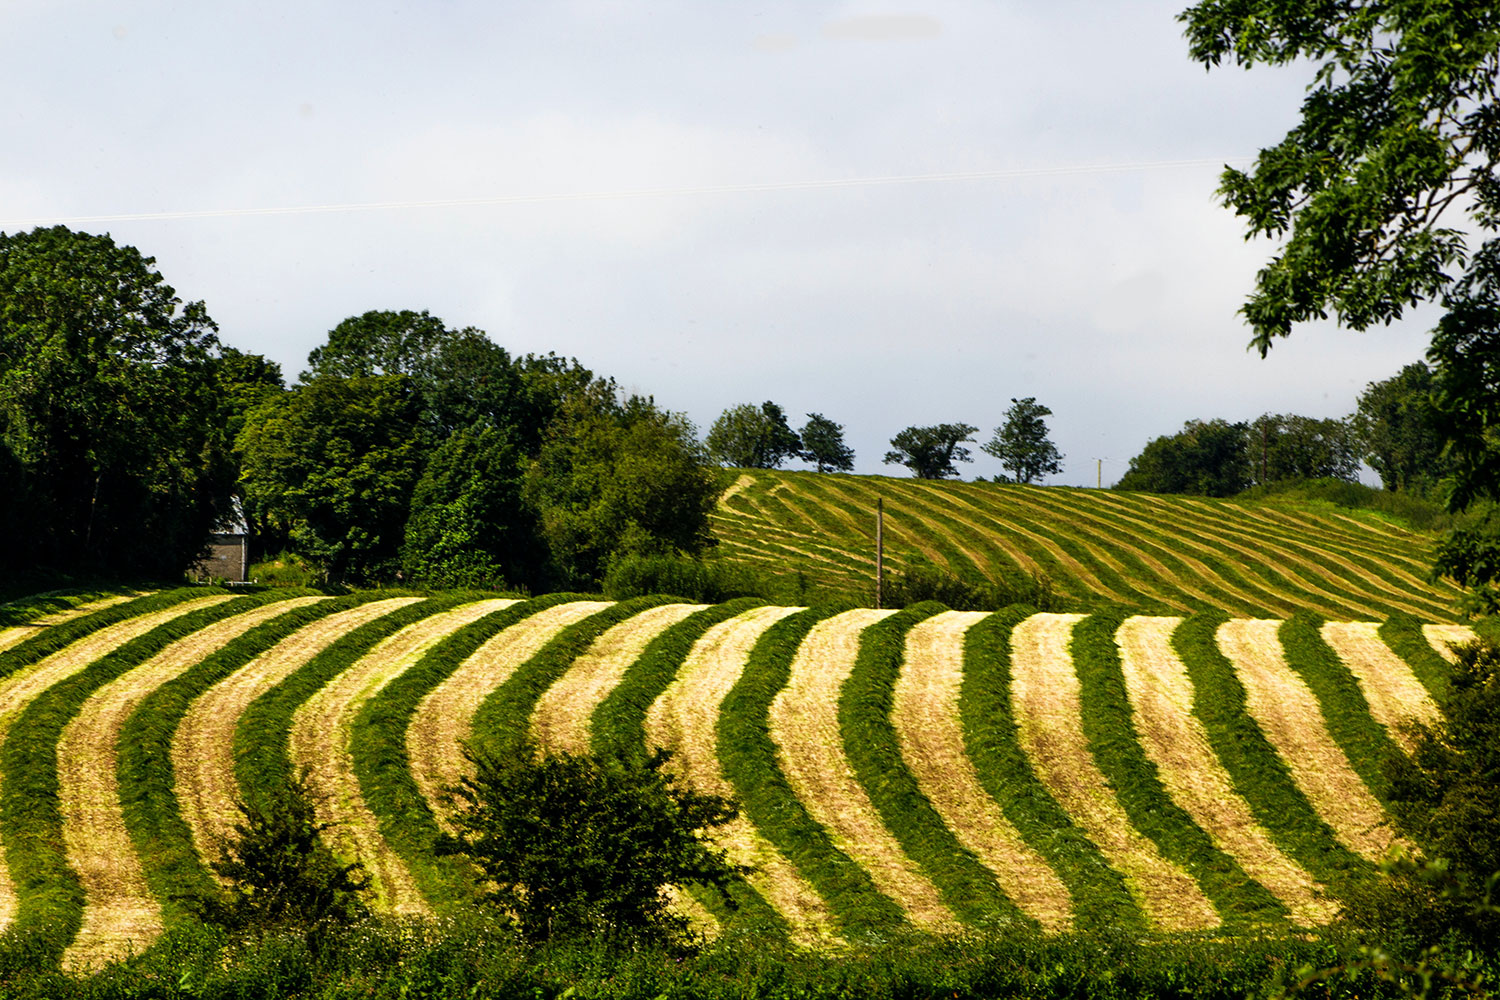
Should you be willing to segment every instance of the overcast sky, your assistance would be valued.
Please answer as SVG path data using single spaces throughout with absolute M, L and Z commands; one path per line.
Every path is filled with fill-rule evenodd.
M 290 379 L 336 322 L 369 309 L 426 309 L 456 327 L 475 325 L 515 353 L 558 351 L 689 417 L 704 431 L 725 407 L 774 399 L 798 426 L 811 410 L 843 423 L 860 472 L 905 473 L 880 463 L 889 438 L 904 425 L 967 421 L 987 440 L 1013 397 L 1033 396 L 1052 409 L 1051 434 L 1067 458 L 1056 483 L 1094 485 L 1098 458 L 1108 485 L 1148 440 L 1195 418 L 1249 419 L 1265 411 L 1345 416 L 1363 387 L 1422 357 L 1432 313 L 1363 335 L 1321 325 L 1300 329 L 1260 361 L 1236 312 L 1271 245 L 1251 242 L 1213 194 L 1223 163 L 1243 164 L 1295 123 L 1306 71 L 1199 67 L 1188 60 L 1174 2 L 807 3 L 494 2 L 364 3 L 106 3 L 0 0 L 0 231 L 63 222 L 140 248 L 185 299 L 204 299 L 226 342 L 280 361 Z M 1002 471 L 979 451 L 964 478 Z

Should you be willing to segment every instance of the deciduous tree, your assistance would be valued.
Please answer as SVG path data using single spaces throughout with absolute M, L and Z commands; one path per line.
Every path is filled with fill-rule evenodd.
M 854 451 L 844 443 L 843 432 L 845 427 L 817 413 L 809 413 L 807 422 L 800 432 L 803 460 L 816 464 L 816 472 L 840 471 L 847 472 L 853 469 Z
M 1420 361 L 1406 366 L 1396 375 L 1383 381 L 1370 383 L 1359 398 L 1353 422 L 1364 459 L 1380 475 L 1384 489 L 1424 493 L 1431 491 L 1445 473 L 1446 463 L 1433 395 L 1435 385 L 1431 369 Z
M 782 408 L 774 402 L 767 401 L 757 407 L 752 404 L 743 404 L 724 411 L 711 427 L 705 442 L 709 452 L 716 460 L 727 466 L 742 468 L 778 468 L 784 460 L 801 456 L 802 443 L 797 434 L 790 428 Z
M 1354 431 L 1346 421 L 1329 418 L 1312 418 L 1294 414 L 1264 414 L 1251 423 L 1247 432 L 1247 453 L 1250 460 L 1251 481 L 1258 484 L 1300 479 L 1333 478 L 1357 482 L 1359 461 Z
M 919 427 L 914 426 L 904 429 L 890 440 L 891 449 L 883 458 L 884 464 L 901 464 L 911 470 L 916 477 L 926 479 L 939 479 L 957 476 L 956 462 L 972 462 L 970 450 L 962 446 L 962 442 L 973 440 L 972 436 L 979 428 L 963 423 Z
M 1020 399 L 1012 398 L 1004 424 L 996 429 L 995 436 L 981 449 L 1001 461 L 1002 467 L 1010 471 L 1017 482 L 1028 484 L 1039 478 L 1060 472 L 1063 456 L 1049 438 L 1045 417 L 1052 415 L 1051 409 L 1038 403 L 1033 396 Z
M 1162 493 L 1179 493 L 1221 497 L 1236 494 L 1249 486 L 1250 472 L 1246 443 L 1247 425 L 1216 419 L 1208 421 L 1189 420 L 1180 433 L 1155 438 L 1132 460 L 1126 473 L 1114 488 Z

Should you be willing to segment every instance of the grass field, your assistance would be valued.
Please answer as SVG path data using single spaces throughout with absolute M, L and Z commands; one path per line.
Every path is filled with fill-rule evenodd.
M 462 773 L 461 739 L 501 752 L 528 734 L 551 746 L 633 756 L 666 746 L 684 782 L 743 802 L 742 817 L 722 834 L 734 858 L 756 870 L 733 889 L 734 910 L 711 897 L 682 900 L 712 933 L 823 947 L 887 942 L 921 931 L 998 930 L 1250 933 L 1322 925 L 1401 837 L 1387 815 L 1375 756 L 1401 748 L 1400 721 L 1441 711 L 1444 641 L 1467 634 L 1457 625 L 1428 631 L 1409 616 L 1366 622 L 1125 613 L 956 613 L 930 603 L 898 611 L 778 608 L 750 599 L 705 607 L 649 597 L 616 604 L 568 594 L 519 601 L 491 595 L 233 593 L 195 588 L 39 603 L 32 622 L 12 623 L 0 661 L 0 925 L 67 968 L 90 969 L 195 920 L 183 897 L 216 890 L 210 870 L 234 817 L 234 799 L 265 800 L 300 771 L 309 775 L 340 854 L 364 863 L 374 877 L 371 905 L 390 915 L 439 915 L 463 908 L 474 890 L 461 865 L 432 849 L 448 809 L 442 790 Z

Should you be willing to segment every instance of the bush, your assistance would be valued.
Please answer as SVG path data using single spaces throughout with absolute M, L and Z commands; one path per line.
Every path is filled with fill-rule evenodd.
M 246 576 L 253 582 L 269 587 L 312 587 L 321 582 L 321 574 L 304 558 L 293 553 L 284 552 L 272 558 L 252 564 Z
M 1040 611 L 1058 611 L 1063 603 L 1053 591 L 1050 578 L 1043 574 L 1034 574 L 1027 582 L 1000 581 L 969 582 L 927 561 L 914 561 L 901 573 L 886 584 L 884 604 L 889 607 L 907 607 L 928 601 L 937 601 L 955 610 L 978 611 L 996 611 L 1015 604 L 1030 604 Z
M 720 603 L 740 597 L 753 596 L 765 597 L 766 584 L 747 568 L 719 563 L 711 563 L 681 554 L 627 554 L 613 559 L 603 581 L 604 594 L 615 600 L 662 594 L 675 596 L 701 603 Z
M 742 873 L 705 839 L 705 833 L 732 820 L 738 811 L 731 801 L 679 788 L 665 768 L 669 755 L 659 750 L 639 764 L 566 753 L 543 756 L 529 745 L 510 758 L 494 758 L 469 749 L 466 754 L 476 770 L 452 792 L 462 807 L 454 821 L 458 833 L 438 839 L 438 852 L 467 855 L 491 886 L 488 899 L 512 915 L 522 936 L 530 942 L 586 936 L 646 943 L 685 943 L 688 922 L 668 909 L 667 889 L 693 883 L 712 887 L 725 896 L 733 876 Z

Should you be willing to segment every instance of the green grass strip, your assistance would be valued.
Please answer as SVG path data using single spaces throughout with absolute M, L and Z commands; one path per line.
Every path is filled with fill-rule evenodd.
M 742 811 L 762 835 L 787 857 L 828 904 L 840 933 L 852 943 L 879 943 L 904 932 L 904 915 L 899 905 L 879 892 L 863 868 L 835 847 L 824 828 L 812 818 L 779 769 L 776 746 L 769 736 L 768 719 L 771 702 L 790 679 L 790 667 L 800 645 L 815 624 L 842 609 L 811 609 L 786 617 L 766 630 L 752 649 L 739 680 L 724 699 L 717 725 L 717 749 L 723 773 L 740 796 Z
M 441 912 L 452 916 L 476 900 L 471 868 L 459 856 L 437 856 L 432 845 L 440 831 L 431 809 L 412 777 L 406 743 L 407 728 L 423 698 L 447 678 L 485 642 L 502 631 L 544 609 L 576 599 L 576 595 L 558 594 L 525 601 L 492 613 L 444 638 L 414 665 L 393 680 L 358 712 L 350 731 L 350 751 L 365 803 L 379 820 L 381 834 L 405 862 L 423 896 Z
M 204 588 L 180 588 L 149 595 L 106 608 L 64 623 L 46 628 L 36 635 L 0 654 L 0 677 L 7 676 L 86 637 L 102 628 L 139 616 L 152 613 L 193 598 L 224 591 Z
M 1117 612 L 1092 615 L 1075 626 L 1070 649 L 1081 686 L 1080 698 L 1082 727 L 1094 757 L 1135 828 L 1155 843 L 1164 857 L 1183 867 L 1196 879 L 1229 928 L 1285 920 L 1289 911 L 1270 891 L 1249 876 L 1234 858 L 1218 848 L 1206 832 L 1172 799 L 1159 777 L 1157 767 L 1144 753 L 1131 722 L 1132 716 L 1115 636 L 1125 615 Z
M 1373 876 L 1375 868 L 1340 844 L 1333 830 L 1321 819 L 1296 784 L 1287 765 L 1265 737 L 1246 709 L 1246 692 L 1232 665 L 1217 647 L 1215 632 L 1228 617 L 1218 612 L 1189 617 L 1173 632 L 1172 646 L 1186 666 L 1195 692 L 1193 710 L 1207 732 L 1211 747 L 1230 776 L 1234 786 L 1249 805 L 1257 822 L 1268 831 L 1277 845 L 1336 896 L 1346 899 L 1353 886 Z
M 1316 697 L 1329 732 L 1365 784 L 1383 805 L 1388 801 L 1389 788 L 1381 767 L 1382 762 L 1401 752 L 1384 728 L 1370 714 L 1369 707 L 1356 679 L 1322 637 L 1319 630 L 1324 620 L 1318 616 L 1304 613 L 1287 620 L 1278 631 L 1288 665 L 1305 681 Z
M 1429 642 L 1422 630 L 1422 622 L 1414 616 L 1406 614 L 1392 615 L 1381 625 L 1378 633 L 1381 640 L 1408 665 L 1439 707 L 1445 706 L 1449 698 L 1452 667 Z
M 646 758 L 645 717 L 650 706 L 671 683 L 694 644 L 711 627 L 765 603 L 758 598 L 742 598 L 696 612 L 656 637 L 627 671 L 619 686 L 599 705 L 591 721 L 591 740 L 595 754 L 638 763 Z M 689 885 L 692 895 L 713 913 L 728 933 L 786 939 L 789 929 L 780 914 L 744 879 L 736 879 L 729 887 L 729 906 L 717 893 Z M 529 707 L 518 723 L 524 727 L 529 721 Z M 531 705 L 545 688 L 540 687 L 531 698 Z M 505 687 L 525 678 L 514 677 Z
M 434 614 L 473 600 L 475 595 L 449 593 L 403 607 L 355 629 L 324 649 L 291 675 L 251 703 L 240 718 L 234 733 L 235 775 L 243 800 L 261 809 L 273 809 L 297 773 L 289 754 L 289 738 L 293 715 L 305 701 L 370 650 L 376 643 L 406 626 Z M 386 592 L 381 596 L 403 596 Z
M 890 719 L 894 697 L 894 686 L 904 661 L 906 635 L 914 625 L 946 609 L 941 603 L 923 602 L 871 625 L 861 633 L 859 653 L 850 676 L 840 693 L 839 718 L 844 749 L 854 771 L 883 820 L 908 855 L 926 870 L 945 902 L 965 924 L 978 928 L 992 928 L 1020 923 L 1036 927 L 1004 893 L 990 872 L 957 840 L 921 790 L 902 757 L 896 731 Z
M 175 642 L 218 620 L 249 609 L 264 599 L 240 598 L 188 613 L 122 645 L 75 674 L 46 689 L 25 707 L 10 727 L 0 754 L 5 784 L 0 795 L 0 824 L 4 825 L 7 863 L 17 892 L 17 914 L 9 933 L 58 958 L 80 928 L 84 898 L 83 886 L 67 862 L 60 809 L 57 746 L 63 730 L 91 693 Z M 189 599 L 224 592 L 210 588 L 188 590 Z M 164 594 L 166 607 L 176 603 Z
M 117 595 L 120 591 L 105 589 L 61 589 L 18 597 L 0 604 L 0 629 L 32 623 L 38 618 L 51 614 L 68 611 L 83 604 Z
M 979 621 L 966 634 L 963 684 L 960 695 L 960 712 L 967 752 L 983 787 L 992 796 L 1023 839 L 1044 858 L 1067 887 L 1073 900 L 1075 928 L 1082 931 L 1116 930 L 1137 935 L 1148 931 L 1146 918 L 1129 893 L 1124 880 L 1061 807 L 1037 777 L 1019 743 L 1011 694 L 1011 633 L 1034 609 L 1014 606 Z
M 242 635 L 143 699 L 122 728 L 117 771 L 124 817 L 148 884 L 163 906 L 164 927 L 169 931 L 185 922 L 195 922 L 191 899 L 213 898 L 220 890 L 205 860 L 198 855 L 189 828 L 182 819 L 176 791 L 171 746 L 178 725 L 195 698 L 251 660 L 304 627 L 328 615 L 386 595 L 375 591 L 367 591 L 290 610 Z M 303 596 L 309 591 L 276 591 L 275 600 Z

